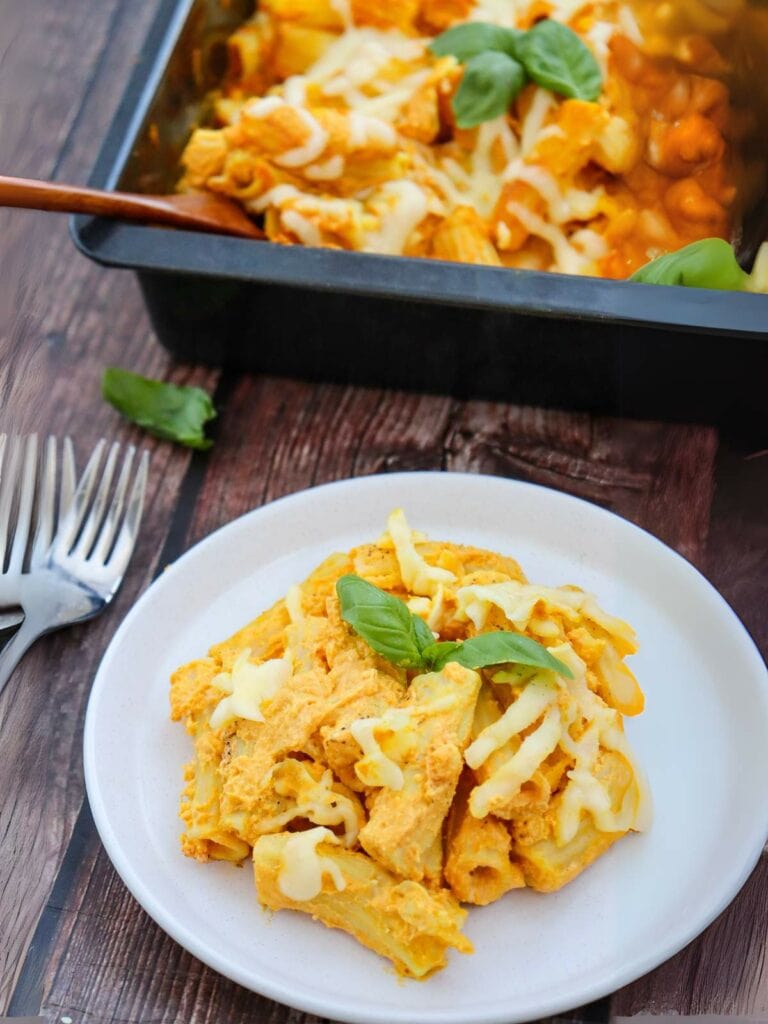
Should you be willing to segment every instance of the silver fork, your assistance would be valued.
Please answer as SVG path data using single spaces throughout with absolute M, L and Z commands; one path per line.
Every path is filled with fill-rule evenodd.
M 35 519 L 34 539 L 29 557 L 30 569 L 40 564 L 53 538 L 57 523 L 68 510 L 75 487 L 75 471 L 74 454 L 71 439 L 65 438 L 62 446 L 60 472 L 56 437 L 48 437 L 44 443 L 42 462 L 38 479 L 38 440 L 36 435 L 22 437 L 0 434 L 0 609 L 14 609 L 21 604 L 21 579 L 29 539 Z M 0 613 L 0 631 L 19 624 L 24 614 L 14 610 Z M 60 480 L 56 502 L 57 476 Z
M 110 500 L 111 485 L 115 474 L 120 446 L 113 443 L 100 472 L 106 442 L 102 440 L 96 447 L 82 475 L 67 513 L 60 522 L 51 542 L 28 573 L 22 575 L 20 602 L 26 614 L 22 625 L 0 653 L 0 694 L 20 659 L 34 641 L 44 634 L 93 617 L 101 612 L 119 588 L 135 545 L 142 514 L 148 467 L 148 453 L 143 453 L 133 474 L 135 448 L 129 447 L 123 459 L 114 492 Z

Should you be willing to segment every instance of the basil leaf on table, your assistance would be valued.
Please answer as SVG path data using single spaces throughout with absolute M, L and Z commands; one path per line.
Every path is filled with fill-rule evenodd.
M 578 35 L 565 25 L 557 21 L 547 19 L 539 22 L 523 36 L 519 45 L 518 56 L 530 78 L 539 85 L 563 96 L 594 102 L 599 96 L 602 86 L 602 73 L 594 56 Z
M 337 581 L 336 589 L 340 602 L 342 618 L 379 654 L 396 665 L 404 668 L 419 669 L 424 665 L 422 653 L 424 647 L 434 643 L 434 636 L 422 619 L 411 612 L 403 601 L 353 574 L 346 574 Z
M 499 664 L 514 663 L 554 671 L 560 675 L 572 678 L 572 672 L 565 663 L 554 657 L 543 645 L 532 639 L 521 634 L 505 631 L 495 631 L 476 636 L 454 645 L 454 649 L 439 652 L 433 662 L 436 671 L 442 668 L 450 661 L 455 661 L 469 669 L 477 669 Z M 431 654 L 432 648 L 428 648 L 424 651 L 425 657 Z
M 636 271 L 628 280 L 649 284 L 678 285 L 690 287 L 729 290 L 743 290 L 749 277 L 739 265 L 730 244 L 719 238 L 706 238 L 690 244 L 678 250 L 653 260 Z
M 452 103 L 458 127 L 464 129 L 474 127 L 483 122 L 494 119 L 506 113 L 510 105 L 525 83 L 525 73 L 521 64 L 507 54 L 496 51 L 486 51 L 471 58 L 466 64 L 463 77 Z
M 399 667 L 428 671 L 440 671 L 449 661 L 455 661 L 469 669 L 477 669 L 491 665 L 513 663 L 552 670 L 563 676 L 572 677 L 572 672 L 563 662 L 551 655 L 543 645 L 520 634 L 502 631 L 483 634 L 464 641 L 436 641 L 425 621 L 410 611 L 403 601 L 354 574 L 346 574 L 337 581 L 336 590 L 340 602 L 342 619 L 379 654 Z
M 489 51 L 497 51 L 505 53 L 513 57 L 517 57 L 516 47 L 524 34 L 521 30 L 507 28 L 486 22 L 472 21 L 457 25 L 445 31 L 433 39 L 428 48 L 436 56 L 452 55 L 460 62 L 464 63 L 476 55 Z
M 209 448 L 213 442 L 204 436 L 204 424 L 216 416 L 216 411 L 208 393 L 197 387 L 181 386 L 144 377 L 126 370 L 112 367 L 105 370 L 102 380 L 102 393 L 104 398 L 125 417 L 159 438 L 176 442 L 194 449 L 203 450 Z

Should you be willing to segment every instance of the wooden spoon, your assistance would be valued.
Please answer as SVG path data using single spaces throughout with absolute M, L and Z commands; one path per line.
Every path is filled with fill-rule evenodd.
M 176 195 L 151 195 L 111 192 L 82 187 L 0 175 L 0 206 L 13 207 L 70 213 L 79 213 L 197 230 L 251 238 L 265 238 L 264 233 L 254 224 L 234 201 L 222 196 L 206 193 L 195 193 Z

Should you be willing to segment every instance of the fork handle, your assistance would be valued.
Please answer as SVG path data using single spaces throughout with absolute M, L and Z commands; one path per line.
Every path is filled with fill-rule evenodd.
M 32 644 L 42 635 L 47 632 L 46 628 L 29 616 L 24 619 L 18 630 L 8 642 L 0 653 L 0 693 L 1 695 L 8 680 L 23 656 Z

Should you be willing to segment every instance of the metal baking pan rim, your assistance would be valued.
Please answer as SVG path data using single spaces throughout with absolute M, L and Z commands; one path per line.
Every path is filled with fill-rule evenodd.
M 768 308 L 765 295 L 637 284 L 630 282 L 401 257 L 282 245 L 200 233 L 138 226 L 79 215 L 70 221 L 73 240 L 83 254 L 103 265 L 136 270 L 175 273 L 312 290 L 556 318 L 569 317 L 583 321 L 604 321 L 684 332 L 692 329 L 705 334 L 761 339 L 768 336 Z M 170 56 L 195 0 L 162 0 L 89 179 L 93 187 L 114 188 L 131 153 Z

